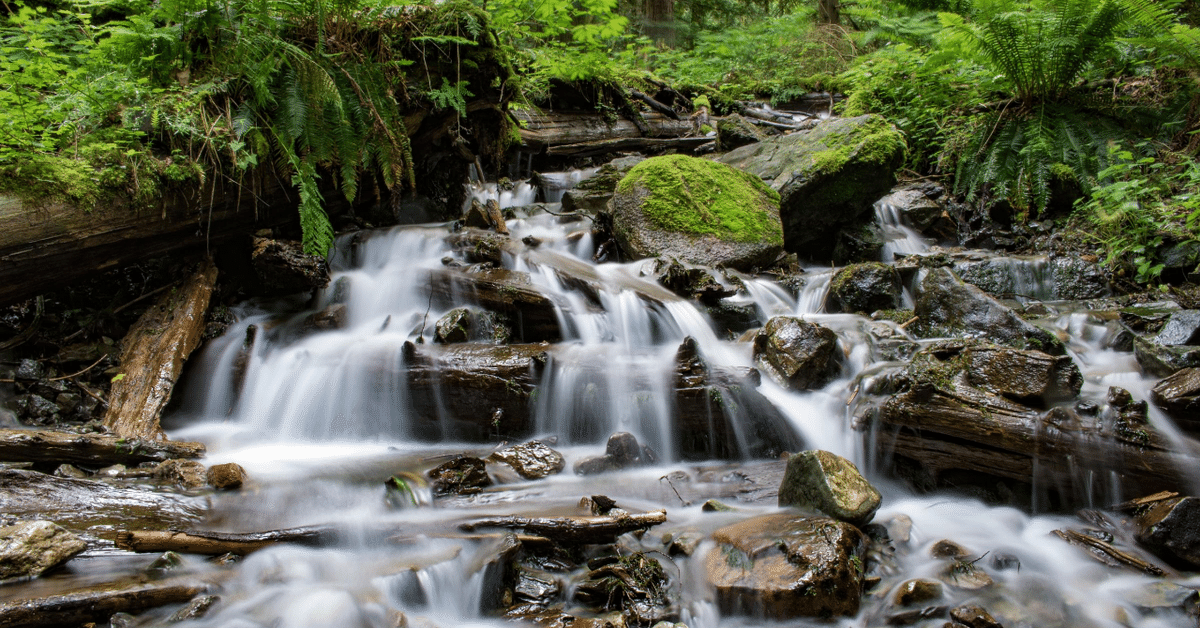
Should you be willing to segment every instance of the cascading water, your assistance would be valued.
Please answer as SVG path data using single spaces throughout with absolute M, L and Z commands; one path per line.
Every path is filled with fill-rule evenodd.
M 772 505 L 740 503 L 741 513 L 706 513 L 678 492 L 732 498 L 722 474 L 738 472 L 736 465 L 689 466 L 673 415 L 672 381 L 680 344 L 691 337 L 706 362 L 723 369 L 752 366 L 749 346 L 721 339 L 704 313 L 643 274 L 645 263 L 595 265 L 587 219 L 519 210 L 508 224 L 514 243 L 531 236 L 538 245 L 506 249 L 500 260 L 552 301 L 561 341 L 544 346 L 545 358 L 529 403 L 532 432 L 553 438 L 570 463 L 596 452 L 611 432 L 630 431 L 657 453 L 658 465 L 593 476 L 558 475 L 536 482 L 513 482 L 442 508 L 388 509 L 379 482 L 394 473 L 418 473 L 459 452 L 491 448 L 460 442 L 462 420 L 487 423 L 488 417 L 453 417 L 448 399 L 436 400 L 433 420 L 418 417 L 408 375 L 419 357 L 451 350 L 431 343 L 437 321 L 455 307 L 476 305 L 477 293 L 455 289 L 451 303 L 434 298 L 431 283 L 465 260 L 446 225 L 411 227 L 341 237 L 332 261 L 333 279 L 308 310 L 297 311 L 294 303 L 245 305 L 225 337 L 211 343 L 186 383 L 187 400 L 175 418 L 174 436 L 208 441 L 211 462 L 239 461 L 257 483 L 252 501 L 231 494 L 214 497 L 214 522 L 245 531 L 341 521 L 355 532 L 332 549 L 270 548 L 250 556 L 226 586 L 226 600 L 198 626 L 386 626 L 403 612 L 411 625 L 503 625 L 483 589 L 495 545 L 457 533 L 456 522 L 468 514 L 542 514 L 570 510 L 581 495 L 605 494 L 631 510 L 667 508 L 672 529 L 706 533 L 735 520 L 775 510 Z M 1183 615 L 1158 615 L 1126 600 L 1151 578 L 1108 571 L 1048 533 L 1071 524 L 1065 516 L 1033 516 L 959 495 L 916 496 L 873 473 L 886 498 L 876 521 L 911 522 L 906 549 L 895 557 L 884 587 L 908 578 L 934 577 L 941 564 L 928 556 L 932 543 L 950 537 L 977 556 L 989 555 L 992 587 L 972 595 L 955 588 L 945 599 L 981 598 L 992 611 L 1028 618 L 1022 625 L 1154 628 L 1178 624 Z M 809 269 L 798 297 L 768 279 L 744 277 L 742 301 L 752 303 L 762 320 L 781 314 L 801 316 L 836 330 L 846 357 L 843 374 L 821 390 L 796 394 L 764 378 L 757 391 L 785 416 L 806 447 L 835 451 L 870 471 L 875 459 L 850 421 L 858 388 L 868 386 L 866 373 L 884 363 L 883 338 L 908 338 L 898 325 L 847 314 L 823 314 L 821 307 L 832 271 Z M 1084 398 L 1100 399 L 1112 383 L 1144 395 L 1148 384 L 1127 354 L 1101 348 L 1100 327 L 1081 314 L 1066 314 L 1048 322 L 1071 335 L 1070 350 L 1085 372 Z M 677 558 L 681 619 L 692 628 L 761 624 L 756 619 L 722 616 L 703 580 L 703 559 Z M 882 625 L 885 600 L 868 597 L 861 615 L 833 622 L 840 626 Z M 735 453 L 746 457 L 750 435 L 734 431 Z M 906 237 L 891 241 L 895 252 L 913 252 Z M 500 204 L 529 204 L 528 190 Z M 787 625 L 832 625 L 814 620 Z M 1170 423 L 1152 412 L 1156 425 Z

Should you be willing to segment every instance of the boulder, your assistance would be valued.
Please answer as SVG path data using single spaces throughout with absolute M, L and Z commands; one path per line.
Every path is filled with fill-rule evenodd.
M 717 135 L 717 151 L 730 151 L 743 146 L 760 142 L 766 139 L 767 135 L 756 126 L 738 114 L 734 113 L 718 120 L 716 125 Z
M 604 165 L 592 176 L 582 181 L 573 188 L 565 192 L 562 199 L 562 208 L 564 212 L 578 212 L 593 214 L 605 211 L 616 190 L 617 185 L 632 168 L 646 158 L 638 156 L 631 156 L 616 159 Z
M 771 319 L 755 337 L 753 352 L 755 364 L 781 385 L 793 390 L 808 390 L 822 387 L 841 374 L 843 357 L 837 343 L 837 338 L 833 331 L 820 325 L 794 317 L 780 316 Z
M 967 380 L 970 385 L 1019 402 L 1045 407 L 1055 402 L 1074 398 L 1078 395 L 1083 383 L 1082 374 L 1072 358 L 1066 355 L 1054 356 L 1038 351 L 1024 350 L 989 345 L 985 346 L 965 346 L 962 354 Z
M 873 261 L 881 259 L 886 238 L 885 233 L 876 223 L 871 222 L 859 226 L 847 228 L 838 232 L 832 256 L 832 262 L 836 265 Z
M 657 457 L 650 448 L 640 444 L 634 435 L 626 432 L 619 432 L 611 435 L 607 441 L 605 454 L 581 459 L 575 464 L 573 469 L 576 474 L 583 475 L 591 475 L 646 464 L 651 464 L 657 461 Z
M 771 265 L 783 252 L 783 234 L 779 216 L 779 195 L 755 177 L 724 164 L 680 155 L 668 155 L 645 160 L 633 168 L 621 181 L 609 206 L 614 236 L 624 252 L 634 258 L 671 256 L 685 262 L 707 266 L 723 265 L 744 270 Z
M 686 265 L 675 259 L 660 259 L 655 262 L 651 272 L 664 287 L 685 298 L 694 299 L 706 304 L 712 305 L 717 303 L 722 299 L 736 293 L 736 289 L 723 286 L 709 270 L 705 268 Z
M 325 287 L 329 281 L 329 271 L 324 259 L 317 256 L 305 254 L 299 242 L 274 240 L 265 238 L 255 238 L 252 245 L 251 256 L 251 264 L 260 286 L 259 293 L 268 296 L 279 296 L 310 291 Z
M 717 603 L 722 613 L 784 620 L 801 617 L 849 616 L 858 613 L 862 591 L 863 573 L 861 556 L 865 546 L 863 534 L 853 526 L 830 518 L 777 514 L 757 517 L 719 529 L 712 536 L 717 545 L 706 556 L 707 576 L 717 595 Z
M 1077 255 L 1052 257 L 1050 264 L 1055 298 L 1063 300 L 1077 300 L 1092 299 L 1107 296 L 1112 292 L 1110 284 L 1102 266 L 1096 261 L 1090 261 Z
M 537 440 L 499 450 L 490 455 L 489 460 L 506 464 L 510 466 L 522 477 L 526 479 L 539 479 L 562 471 L 565 466 L 565 461 L 561 453 L 557 452 L 540 441 Z
M 478 493 L 484 488 L 492 485 L 492 481 L 486 470 L 486 462 L 478 458 L 466 456 L 460 456 L 428 471 L 427 476 L 430 480 L 433 494 L 437 496 L 454 495 L 468 495 Z
M 1200 344 L 1200 310 L 1181 310 L 1173 313 L 1154 339 L 1155 344 L 1167 346 L 1194 345 Z
M 1147 374 L 1158 377 L 1167 377 L 1183 369 L 1200 367 L 1200 347 L 1185 345 L 1168 346 L 1156 343 L 1154 340 L 1143 337 L 1134 337 L 1133 342 L 1133 349 L 1135 357 L 1139 365 Z
M 902 220 L 924 236 L 940 241 L 954 240 L 957 234 L 957 226 L 947 211 L 944 203 L 945 191 L 941 186 L 931 182 L 903 184 L 894 188 L 884 197 L 878 203 L 889 207 L 899 215 Z
M 881 503 L 881 495 L 861 474 L 856 466 L 848 460 L 830 452 L 821 450 L 811 450 L 792 455 L 788 460 L 784 477 L 779 489 L 778 505 L 813 509 L 835 518 L 860 527 L 869 522 Z
M 456 308 L 439 318 L 435 325 L 435 332 L 434 341 L 445 344 L 466 342 L 470 339 L 473 322 L 470 310 L 466 308 Z
M 1167 562 L 1179 568 L 1191 571 L 1200 570 L 1200 497 L 1178 497 L 1155 503 L 1136 518 L 1137 531 L 1136 538 L 1138 542 Z
M 1157 383 L 1150 392 L 1151 400 L 1186 429 L 1193 430 L 1200 428 L 1200 368 L 1193 367 L 1180 370 Z
M 879 310 L 894 310 L 900 308 L 902 288 L 900 275 L 892 266 L 876 262 L 850 265 L 838 270 L 831 279 L 826 304 L 826 311 L 833 312 L 869 313 Z
M 0 581 L 21 578 L 35 577 L 69 560 L 86 549 L 87 545 L 85 541 L 63 528 L 49 521 L 32 521 L 4 527 L 0 527 Z
M 247 476 L 245 469 L 236 463 L 225 463 L 211 466 L 208 470 L 206 478 L 209 485 L 219 490 L 234 490 L 242 487 L 246 480 Z
M 1010 309 L 977 287 L 965 283 L 948 268 L 927 269 L 920 283 L 913 314 L 919 317 L 918 330 L 925 337 L 956 335 L 984 338 L 990 341 L 1024 349 L 1034 349 L 1053 355 L 1065 354 L 1063 344 L 1051 333 L 1023 320 Z
M 902 162 L 905 146 L 902 135 L 880 116 L 866 116 L 826 120 L 812 129 L 772 138 L 734 150 L 719 158 L 720 162 L 734 166 L 761 179 L 779 193 L 785 248 L 805 258 L 828 261 L 832 256 L 838 233 L 872 222 L 872 204 L 895 184 L 894 172 Z

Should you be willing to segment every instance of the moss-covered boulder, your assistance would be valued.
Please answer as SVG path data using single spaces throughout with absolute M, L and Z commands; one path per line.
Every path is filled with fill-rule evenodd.
M 738 114 L 732 114 L 716 122 L 718 150 L 729 151 L 747 145 L 762 141 L 768 137 L 753 124 Z
M 805 258 L 830 261 L 839 231 L 862 226 L 872 220 L 871 206 L 895 184 L 895 171 L 902 162 L 905 146 L 902 135 L 881 117 L 867 115 L 858 117 L 824 121 L 813 129 L 773 138 L 729 152 L 718 160 L 759 177 L 781 195 L 780 206 L 786 249 Z
M 788 460 L 784 477 L 779 489 L 779 505 L 813 509 L 856 526 L 861 526 L 869 522 L 881 503 L 881 494 L 861 474 L 858 469 L 851 461 L 830 452 L 821 450 L 811 450 L 792 455 Z
M 670 256 L 685 262 L 708 266 L 722 265 L 742 269 L 770 265 L 783 251 L 783 234 L 779 216 L 779 195 L 756 178 L 729 166 L 706 160 L 678 155 L 670 155 L 648 159 L 633 168 L 621 181 L 609 206 L 614 236 L 626 254 L 635 258 Z
M 902 284 L 900 274 L 891 266 L 877 262 L 849 265 L 837 271 L 831 279 L 826 305 L 826 309 L 831 312 L 869 313 L 879 310 L 895 310 L 901 307 Z

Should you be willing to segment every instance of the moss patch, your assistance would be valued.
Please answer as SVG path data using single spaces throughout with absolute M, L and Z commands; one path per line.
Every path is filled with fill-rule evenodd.
M 701 235 L 706 234 L 738 242 L 752 242 L 765 241 L 772 244 L 783 244 L 783 232 L 778 216 L 779 194 L 756 177 L 727 165 L 680 155 L 671 155 L 648 159 L 634 167 L 617 186 L 620 192 L 627 193 L 639 187 L 648 193 L 642 205 L 643 213 L 654 226 L 664 230 Z
M 836 145 L 836 147 L 815 153 L 812 157 L 815 167 L 819 172 L 827 174 L 836 172 L 845 166 L 853 156 L 859 161 L 874 164 L 887 164 L 898 151 L 902 152 L 907 149 L 902 135 L 881 117 L 872 116 L 845 138 L 832 135 L 825 139 L 826 145 Z

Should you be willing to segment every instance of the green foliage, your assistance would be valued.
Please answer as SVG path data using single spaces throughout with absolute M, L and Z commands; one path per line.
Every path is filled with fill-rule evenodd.
M 740 242 L 766 241 L 782 245 L 783 236 L 778 214 L 779 194 L 756 177 L 724 164 L 680 155 L 671 155 L 647 159 L 631 169 L 618 185 L 618 191 L 644 190 L 647 196 L 643 203 L 643 211 L 651 221 L 663 229 L 698 234 L 710 234 Z

